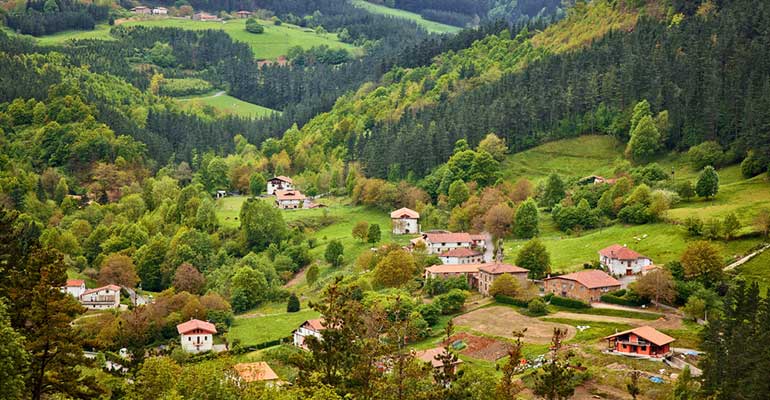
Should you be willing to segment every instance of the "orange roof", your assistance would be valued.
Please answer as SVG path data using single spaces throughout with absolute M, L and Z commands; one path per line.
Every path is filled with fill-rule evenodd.
M 266 381 L 279 380 L 278 376 L 266 362 L 254 362 L 250 363 L 239 363 L 234 365 L 233 367 L 243 381 L 247 382 Z
M 214 324 L 196 319 L 193 319 L 177 325 L 177 329 L 179 334 L 184 334 L 192 331 L 197 329 L 205 331 L 213 334 L 218 333 Z
M 105 286 L 86 290 L 83 294 L 84 295 L 88 294 L 95 293 L 102 290 L 109 289 L 118 291 L 121 289 L 120 286 L 114 285 L 115 284 L 112 284 Z
M 414 219 L 418 219 L 420 217 L 419 213 L 415 211 L 405 207 L 394 211 L 390 213 L 390 217 L 393 219 L 406 218 Z
M 440 264 L 428 267 L 424 270 L 431 273 L 478 273 L 480 264 Z
M 481 253 L 478 252 L 469 248 L 463 247 L 456 248 L 443 252 L 439 257 L 471 257 L 480 255 Z
M 632 333 L 658 346 L 662 346 L 670 343 L 675 341 L 675 339 L 649 326 L 643 326 L 636 328 L 621 332 L 605 337 L 607 339 Z
M 280 180 L 289 183 L 293 184 L 293 180 L 291 178 L 284 176 L 276 176 L 270 179 L 271 180 Z
M 300 325 L 303 326 L 307 325 L 312 329 L 316 331 L 320 331 L 325 329 L 325 322 L 323 318 L 319 318 L 317 319 L 307 320 Z
M 547 280 L 558 279 L 565 279 L 574 281 L 590 289 L 597 288 L 617 286 L 621 286 L 620 282 L 604 272 L 600 270 L 584 270 L 568 274 L 545 279 Z
M 276 198 L 278 201 L 289 200 L 303 200 L 307 198 L 299 191 L 297 190 L 276 190 L 275 193 Z
M 470 234 L 471 239 L 474 241 L 486 240 L 487 238 L 487 236 L 483 234 Z
M 615 244 L 610 246 L 599 251 L 600 255 L 613 259 L 626 260 L 635 260 L 641 258 L 648 258 L 624 246 L 617 244 Z
M 439 347 L 430 349 L 418 351 L 415 353 L 415 357 L 420 360 L 431 364 L 433 368 L 438 368 L 443 366 L 443 362 L 435 358 L 444 352 L 444 348 L 437 348 Z M 458 360 L 453 363 L 455 365 L 462 363 L 462 360 Z
M 458 233 L 425 233 L 424 236 L 426 239 L 432 243 L 439 243 L 456 242 L 461 243 L 463 242 L 468 243 L 472 242 L 471 235 L 463 231 Z
M 76 287 L 83 286 L 85 283 L 85 281 L 80 279 L 67 279 L 66 283 L 66 287 Z
M 511 274 L 516 273 L 527 273 L 530 271 L 524 268 L 513 265 L 502 263 L 491 263 L 481 264 L 479 270 L 483 272 L 495 275 L 500 274 L 507 273 Z

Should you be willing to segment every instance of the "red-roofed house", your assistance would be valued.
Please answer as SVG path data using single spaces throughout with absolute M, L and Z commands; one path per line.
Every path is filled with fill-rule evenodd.
M 415 358 L 422 361 L 430 364 L 434 369 L 443 368 L 443 362 L 437 359 L 436 357 L 444 353 L 444 348 L 437 347 L 435 348 L 417 351 L 415 353 Z M 453 370 L 456 370 L 456 367 L 464 361 L 458 359 L 452 363 Z
M 479 264 L 484 262 L 483 254 L 470 248 L 461 247 L 450 250 L 444 252 L 439 255 L 440 260 L 445 264 Z
M 421 237 L 411 241 L 413 245 L 420 241 L 425 244 L 428 254 L 440 254 L 446 251 L 462 247 L 471 248 L 473 242 L 470 234 L 463 232 L 458 233 L 444 232 L 436 233 L 431 232 L 427 233 L 423 233 Z
M 545 278 L 544 283 L 545 293 L 550 292 L 560 296 L 576 299 L 588 302 L 599 301 L 602 294 L 612 291 L 621 289 L 621 283 L 601 270 L 585 270 L 560 276 Z
M 212 323 L 195 319 L 192 319 L 176 326 L 180 336 L 181 344 L 184 351 L 191 353 L 198 353 L 212 350 L 213 344 L 213 335 L 217 333 L 216 327 Z
M 266 362 L 252 362 L 250 363 L 239 363 L 234 365 L 233 368 L 238 375 L 240 381 L 248 383 L 255 382 L 265 382 L 266 386 L 272 386 L 282 384 L 279 377 Z
M 440 264 L 438 265 L 433 265 L 425 269 L 424 275 L 425 279 L 444 279 L 452 277 L 463 276 L 467 278 L 470 287 L 477 287 L 479 268 L 481 264 Z
M 322 337 L 321 332 L 325 329 L 324 322 L 323 318 L 304 321 L 294 332 L 293 335 L 293 341 L 294 345 L 303 349 L 307 350 L 307 346 L 305 344 L 305 338 L 308 336 L 315 336 L 320 340 Z
M 479 265 L 478 286 L 479 293 L 489 297 L 489 291 L 494 281 L 504 274 L 509 274 L 518 279 L 521 287 L 525 289 L 528 285 L 527 277 L 529 270 L 513 265 L 496 262 Z
M 73 296 L 78 300 L 82 294 L 86 291 L 85 281 L 80 279 L 67 279 L 65 287 L 62 287 L 62 291 L 67 293 Z
M 420 216 L 419 213 L 408 208 L 401 208 L 390 213 L 390 217 L 392 222 L 392 230 L 393 234 L 411 234 L 419 232 L 419 220 Z
M 296 190 L 276 190 L 275 192 L 276 204 L 278 208 L 283 209 L 298 209 L 303 207 L 303 203 L 306 198 L 300 191 Z
M 276 176 L 267 181 L 267 195 L 273 195 L 278 190 L 294 190 L 293 180 L 291 178 L 284 176 Z
M 650 326 L 644 326 L 618 333 L 606 337 L 610 351 L 620 353 L 625 355 L 640 356 L 659 358 L 667 356 L 670 352 L 670 345 L 675 339 L 658 331 Z
M 651 259 L 632 250 L 627 247 L 618 244 L 614 244 L 599 251 L 599 259 L 601 264 L 606 267 L 609 273 L 614 276 L 633 275 L 641 273 L 643 268 L 652 264 Z
M 118 308 L 120 305 L 120 293 L 121 289 L 120 286 L 114 285 L 109 285 L 101 287 L 86 290 L 79 296 L 80 304 L 89 309 L 107 309 Z

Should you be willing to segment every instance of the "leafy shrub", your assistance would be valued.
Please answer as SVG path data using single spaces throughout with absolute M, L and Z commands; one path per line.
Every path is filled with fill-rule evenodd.
M 435 301 L 441 309 L 442 314 L 446 315 L 458 312 L 461 310 L 467 297 L 467 293 L 465 291 L 458 289 L 454 289 L 449 292 L 436 297 Z
M 753 152 L 751 152 L 743 161 L 741 164 L 741 172 L 744 177 L 749 178 L 756 176 L 760 174 L 768 168 L 768 163 L 770 160 L 766 157 L 761 156 Z
M 264 32 L 264 27 L 260 24 L 254 19 L 253 18 L 249 18 L 246 22 L 245 24 L 245 28 L 248 32 L 256 34 L 260 34 Z
M 528 303 L 527 309 L 529 314 L 535 316 L 543 315 L 547 314 L 546 304 L 539 298 L 535 298 Z
M 550 303 L 557 306 L 568 308 L 580 309 L 584 309 L 591 308 L 589 304 L 580 300 L 563 297 L 553 295 L 550 300 Z
M 633 204 L 622 208 L 618 214 L 618 218 L 624 223 L 639 224 L 645 224 L 652 221 L 653 217 L 646 206 L 643 204 Z
M 700 170 L 709 165 L 716 166 L 722 165 L 724 157 L 722 147 L 717 143 L 713 141 L 708 141 L 692 147 L 688 151 L 687 156 L 694 169 Z
M 553 298 L 554 294 L 552 293 L 546 293 L 543 297 L 544 301 L 549 302 Z
M 621 295 L 618 294 L 619 291 L 604 294 L 599 298 L 603 302 L 613 304 L 633 307 L 637 307 L 649 303 L 646 299 L 641 298 L 634 292 L 629 290 Z
M 163 79 L 160 86 L 160 95 L 169 96 L 175 97 L 184 96 L 198 95 L 207 93 L 213 90 L 213 86 L 208 82 L 201 79 L 193 78 L 183 78 L 181 79 Z
M 417 310 L 425 321 L 431 326 L 435 325 L 439 320 L 442 311 L 440 306 L 435 302 L 433 303 L 420 305 Z
M 525 300 L 519 299 L 501 294 L 498 294 L 494 296 L 495 301 L 502 304 L 508 304 L 523 307 L 527 307 L 529 303 Z
M 440 278 L 434 279 L 428 279 L 425 283 L 425 292 L 431 296 L 435 296 L 449 292 L 453 289 L 470 290 L 470 286 L 469 286 L 466 278 L 462 276 L 450 277 L 444 279 Z

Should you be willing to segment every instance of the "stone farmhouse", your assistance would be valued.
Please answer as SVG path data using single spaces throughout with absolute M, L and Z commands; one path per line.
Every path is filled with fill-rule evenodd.
M 652 260 L 649 258 L 634 251 L 627 247 L 618 244 L 614 244 L 599 251 L 599 261 L 607 270 L 612 276 L 635 275 L 642 273 L 645 267 L 652 265 Z
M 392 230 L 393 234 L 412 234 L 419 233 L 420 229 L 419 222 L 420 214 L 415 211 L 408 208 L 401 208 L 390 213 L 390 216 L 392 224 Z
M 589 302 L 599 301 L 601 296 L 605 293 L 621 289 L 621 283 L 611 276 L 600 270 L 585 270 L 559 276 L 549 277 L 544 280 L 544 289 L 546 293 L 552 293 L 559 296 L 571 298 Z
M 526 288 L 529 282 L 527 278 L 529 270 L 513 265 L 498 262 L 483 264 L 479 267 L 478 282 L 478 289 L 481 294 L 485 296 L 490 296 L 489 291 L 495 280 L 502 276 L 504 274 L 509 274 L 518 279 L 521 288 Z

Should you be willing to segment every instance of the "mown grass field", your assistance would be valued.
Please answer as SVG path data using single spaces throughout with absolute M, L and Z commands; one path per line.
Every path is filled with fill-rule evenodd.
M 338 41 L 336 33 L 328 33 L 318 34 L 309 29 L 287 24 L 276 26 L 270 21 L 259 21 L 266 28 L 263 34 L 253 34 L 245 31 L 245 19 L 239 19 L 222 22 L 195 21 L 183 18 L 161 18 L 157 17 L 138 20 L 129 20 L 121 23 L 130 26 L 171 27 L 194 30 L 216 29 L 225 31 L 235 40 L 249 44 L 257 59 L 273 59 L 286 54 L 289 48 L 299 46 L 306 49 L 316 46 L 326 45 L 332 48 L 344 48 L 356 55 L 360 54 L 361 50 L 352 45 Z M 61 32 L 36 39 L 40 44 L 49 45 L 59 45 L 69 40 L 80 39 L 90 39 L 113 40 L 109 33 L 110 26 L 101 23 L 92 31 L 79 31 L 73 30 Z
M 290 336 L 295 329 L 305 320 L 317 318 L 319 314 L 312 310 L 304 309 L 295 313 L 282 313 L 273 315 L 259 316 L 241 316 L 236 318 L 230 330 L 226 335 L 229 341 L 240 340 L 241 344 L 245 346 L 257 344 Z
M 352 0 L 352 4 L 356 6 L 364 9 L 371 13 L 389 16 L 396 18 L 406 19 L 414 22 L 421 26 L 429 32 L 436 33 L 455 33 L 461 30 L 462 28 L 427 20 L 418 14 L 408 11 L 371 3 L 364 0 Z
M 766 251 L 752 259 L 737 269 L 738 273 L 749 282 L 757 282 L 760 288 L 761 293 L 770 295 L 770 250 L 766 250 Z
M 184 107 L 191 108 L 197 108 L 209 106 L 214 108 L 224 113 L 245 117 L 258 117 L 267 116 L 278 111 L 261 106 L 252 103 L 246 102 L 221 92 L 195 97 L 176 98 L 177 102 Z

